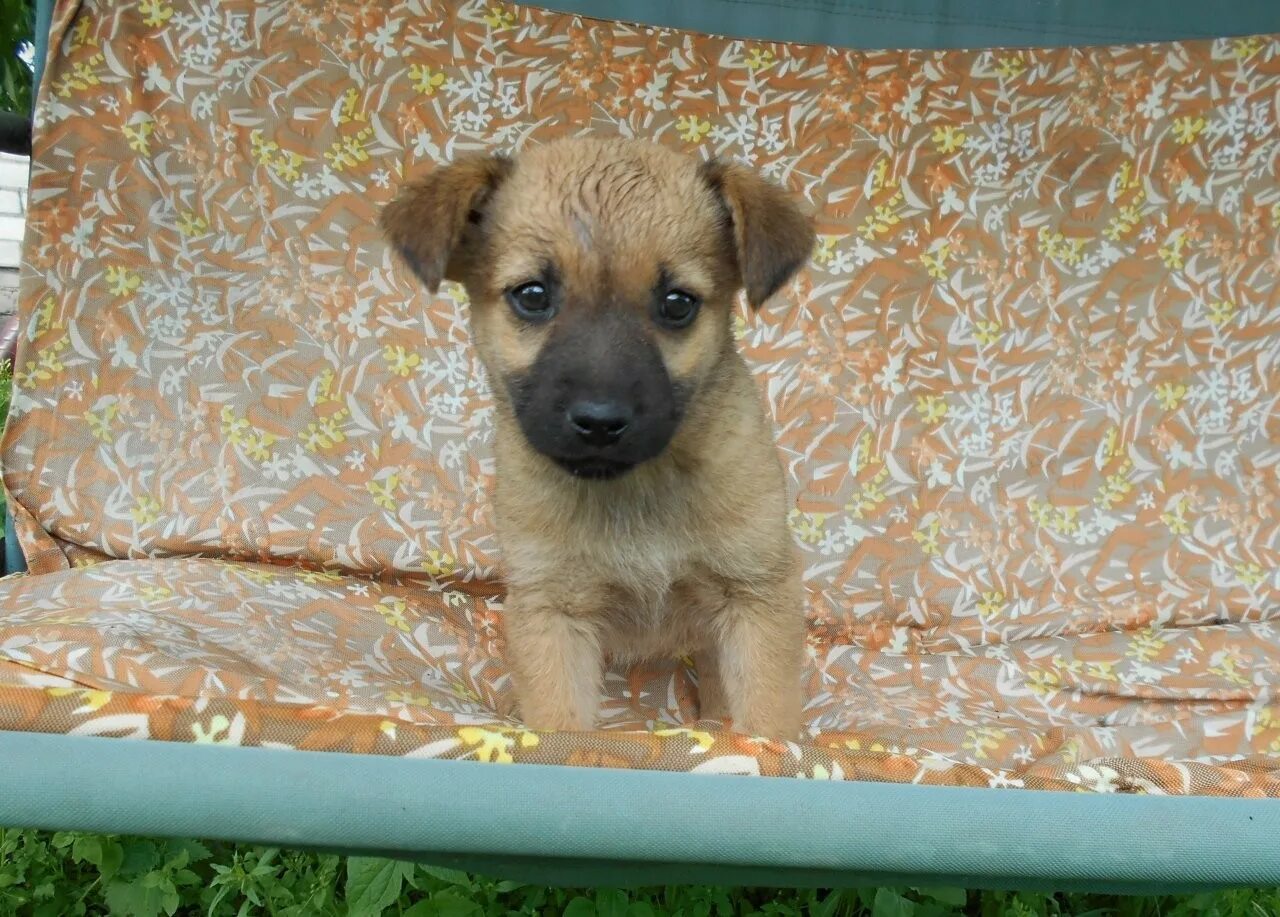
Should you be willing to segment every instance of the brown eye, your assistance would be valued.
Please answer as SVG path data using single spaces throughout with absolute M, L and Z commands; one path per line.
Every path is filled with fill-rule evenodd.
M 550 293 L 543 283 L 534 281 L 513 288 L 507 292 L 507 299 L 513 311 L 520 317 L 528 321 L 542 321 L 550 318 L 554 311 Z
M 657 316 L 660 323 L 666 327 L 676 329 L 687 327 L 695 319 L 699 306 L 699 301 L 695 296 L 680 290 L 671 290 L 664 295 L 657 306 Z

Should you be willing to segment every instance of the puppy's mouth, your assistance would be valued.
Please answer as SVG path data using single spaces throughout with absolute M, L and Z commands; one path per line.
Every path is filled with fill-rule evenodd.
M 599 481 L 610 480 L 620 477 L 635 468 L 635 463 L 616 461 L 600 458 L 575 459 L 553 458 L 556 464 L 573 476 L 581 479 Z

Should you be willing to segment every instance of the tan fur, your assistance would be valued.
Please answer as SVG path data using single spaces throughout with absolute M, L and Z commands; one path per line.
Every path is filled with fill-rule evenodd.
M 731 338 L 734 295 L 742 288 L 757 307 L 804 262 L 813 245 L 813 232 L 806 216 L 779 189 L 738 165 L 700 164 L 658 146 L 639 142 L 574 140 L 542 146 L 507 162 L 479 156 L 435 171 L 406 187 L 382 218 L 387 235 L 429 288 L 445 277 L 463 282 L 470 293 L 474 340 L 494 382 L 497 406 L 495 507 L 509 593 L 505 613 L 510 662 L 521 713 L 528 725 L 546 729 L 586 729 L 594 722 L 606 652 L 622 662 L 693 653 L 699 670 L 704 716 L 728 717 L 739 731 L 789 738 L 800 732 L 804 613 L 798 565 L 789 531 L 784 480 L 759 393 Z M 547 332 L 520 322 L 503 301 L 503 291 L 526 280 L 549 261 L 586 306 L 602 315 L 650 289 L 664 265 L 677 286 L 701 297 L 704 313 L 684 332 L 652 331 L 669 375 L 696 392 L 665 452 L 613 481 L 572 478 L 525 441 L 499 379 L 531 365 Z

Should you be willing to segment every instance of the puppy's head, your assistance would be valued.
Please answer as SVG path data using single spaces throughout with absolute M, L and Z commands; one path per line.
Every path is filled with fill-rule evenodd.
M 661 454 L 732 346 L 730 317 L 736 292 L 743 288 L 752 307 L 759 307 L 806 261 L 815 240 L 809 219 L 782 190 L 742 166 L 718 162 L 700 163 L 650 143 L 570 139 L 535 148 L 513 159 L 485 156 L 466 157 L 407 184 L 382 215 L 383 230 L 400 255 L 431 292 L 445 279 L 462 282 L 470 297 L 474 340 L 495 384 L 496 397 L 509 406 L 530 446 L 576 476 L 611 478 Z

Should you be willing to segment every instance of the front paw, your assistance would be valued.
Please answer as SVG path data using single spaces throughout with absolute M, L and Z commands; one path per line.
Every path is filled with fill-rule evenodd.
M 578 731 L 592 728 L 599 701 L 602 678 L 602 656 L 595 628 L 589 619 L 567 615 L 558 609 L 531 604 L 527 597 L 512 597 L 506 616 L 507 653 L 520 720 L 531 729 L 547 731 Z
M 557 712 L 539 712 L 530 716 L 518 715 L 519 722 L 527 729 L 538 732 L 577 732 L 590 730 L 595 724 L 589 719 L 567 711 Z

